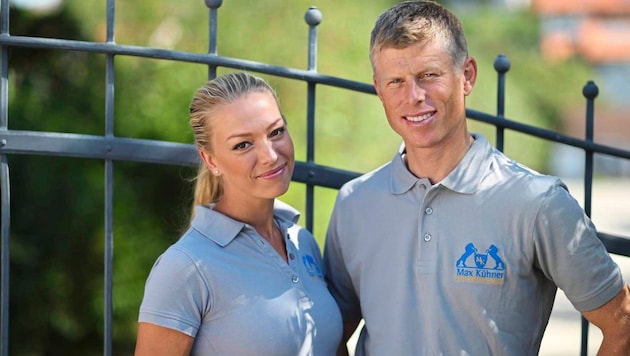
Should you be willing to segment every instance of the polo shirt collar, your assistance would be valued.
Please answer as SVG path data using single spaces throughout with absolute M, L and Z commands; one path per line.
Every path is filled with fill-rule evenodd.
M 481 181 L 485 175 L 491 161 L 492 148 L 487 140 L 480 134 L 472 133 L 474 141 L 462 159 L 457 165 L 454 170 L 443 179 L 440 184 L 453 191 L 465 194 L 472 194 L 476 192 Z
M 191 223 L 191 227 L 210 240 L 223 247 L 227 245 L 239 235 L 239 233 L 248 225 L 244 223 L 231 218 L 214 210 L 214 203 L 207 205 L 199 205 L 195 206 L 195 216 Z M 286 228 L 298 221 L 300 215 L 299 212 L 287 204 L 275 199 L 274 206 L 274 216 L 283 227 Z
M 475 192 L 489 165 L 492 152 L 492 148 L 486 139 L 481 134 L 471 133 L 474 139 L 473 143 L 462 159 L 451 173 L 448 174 L 439 184 L 453 191 L 465 194 L 471 194 Z M 414 186 L 419 179 L 409 171 L 403 159 L 402 154 L 405 151 L 404 142 L 400 147 L 392 162 L 391 182 L 390 189 L 393 194 L 401 194 L 407 192 Z
M 409 171 L 405 163 L 403 158 L 403 154 L 405 150 L 404 142 L 400 147 L 398 151 L 392 161 L 391 170 L 391 180 L 390 187 L 392 194 L 402 194 L 410 190 L 416 183 L 419 179 Z

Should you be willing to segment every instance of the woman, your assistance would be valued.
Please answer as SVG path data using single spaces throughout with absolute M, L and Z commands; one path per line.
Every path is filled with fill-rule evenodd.
M 197 180 L 191 228 L 158 258 L 147 280 L 144 297 L 140 310 L 136 355 L 334 355 L 341 337 L 341 317 L 335 302 L 328 292 L 322 271 L 320 251 L 312 235 L 296 224 L 298 217 L 296 210 L 274 199 L 286 192 L 291 180 L 294 164 L 294 148 L 274 91 L 263 79 L 244 73 L 231 73 L 210 81 L 196 93 L 190 108 L 190 121 L 202 163 Z

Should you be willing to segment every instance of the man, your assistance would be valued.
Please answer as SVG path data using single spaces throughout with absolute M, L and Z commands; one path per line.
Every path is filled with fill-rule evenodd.
M 465 111 L 465 97 L 471 93 L 477 77 L 477 64 L 469 54 L 460 21 L 445 8 L 433 2 L 411 1 L 397 4 L 379 17 L 372 32 L 370 50 L 374 85 L 390 126 L 404 140 L 400 150 L 389 163 L 348 183 L 340 190 L 328 230 L 324 255 L 330 288 L 342 311 L 346 341 L 362 318 L 366 322 L 358 341 L 355 355 L 537 355 L 558 287 L 562 289 L 576 309 L 604 333 L 600 354 L 630 354 L 630 292 L 618 268 L 596 236 L 595 228 L 558 178 L 542 175 L 518 164 L 497 151 L 481 135 L 468 132 Z M 339 353 L 348 352 L 343 344 Z

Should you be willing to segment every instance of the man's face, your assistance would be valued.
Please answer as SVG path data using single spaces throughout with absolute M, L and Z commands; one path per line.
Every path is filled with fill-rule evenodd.
M 448 51 L 439 42 L 431 41 L 426 43 L 418 43 L 402 49 L 385 47 L 374 53 L 374 85 L 384 108 L 389 123 L 393 130 L 402 137 L 408 150 L 416 148 L 445 148 L 454 137 L 464 137 L 467 131 L 465 111 L 465 98 L 472 90 L 476 76 L 476 64 L 473 58 L 468 58 L 462 68 L 456 70 Z

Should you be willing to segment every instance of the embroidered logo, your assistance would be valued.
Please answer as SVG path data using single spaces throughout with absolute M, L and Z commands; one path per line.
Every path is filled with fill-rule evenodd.
M 499 255 L 499 249 L 492 243 L 484 253 L 480 253 L 473 243 L 468 243 L 465 247 L 465 251 L 456 262 L 456 274 L 455 279 L 459 281 L 464 281 L 480 283 L 497 284 L 502 284 L 504 280 L 506 267 L 504 262 Z
M 316 278 L 323 279 L 323 274 L 321 270 L 317 264 L 314 258 L 310 255 L 307 255 L 303 256 L 302 260 L 307 272 L 312 278 Z

